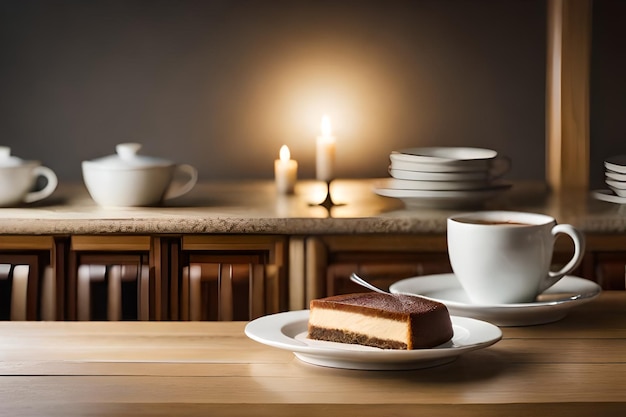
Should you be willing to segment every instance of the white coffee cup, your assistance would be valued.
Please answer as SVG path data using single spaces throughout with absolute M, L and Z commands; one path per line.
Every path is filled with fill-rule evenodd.
M 57 186 L 58 180 L 54 172 L 49 168 L 43 166 L 37 161 L 23 160 L 10 154 L 10 147 L 0 146 L 0 207 L 5 207 L 16 206 L 22 203 L 30 203 L 44 199 L 53 193 Z M 45 184 L 41 189 L 33 190 L 39 177 L 45 178 Z
M 533 302 L 537 296 L 573 270 L 580 264 L 585 250 L 585 241 L 582 233 L 569 224 L 558 224 L 553 217 L 541 214 L 506 211 L 485 211 L 450 216 L 447 221 L 447 240 L 449 257 L 453 271 L 472 302 L 483 305 L 488 305 Z M 574 254 L 567 264 L 558 271 L 552 271 L 551 267 L 554 244 L 558 234 L 568 235 L 574 243 Z

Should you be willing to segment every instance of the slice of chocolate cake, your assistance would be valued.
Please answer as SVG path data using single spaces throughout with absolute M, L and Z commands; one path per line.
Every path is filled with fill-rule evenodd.
M 446 342 L 452 338 L 453 330 L 448 310 L 444 304 L 416 296 L 373 293 L 357 293 L 312 300 L 310 304 L 310 312 L 308 324 L 308 337 L 313 339 L 370 346 L 386 349 L 407 349 L 430 348 Z

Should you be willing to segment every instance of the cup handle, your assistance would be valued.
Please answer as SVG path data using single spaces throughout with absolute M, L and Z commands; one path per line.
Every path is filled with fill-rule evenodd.
M 36 177 L 42 176 L 46 178 L 47 183 L 41 190 L 30 192 L 24 196 L 24 202 L 29 203 L 41 200 L 49 196 L 56 188 L 58 184 L 58 179 L 55 173 L 49 168 L 42 166 L 37 166 L 33 171 Z
M 190 178 L 184 183 L 173 182 L 168 189 L 164 197 L 165 200 L 176 198 L 181 196 L 189 192 L 195 185 L 197 183 L 198 177 L 197 169 L 191 165 L 185 164 L 181 164 L 176 166 L 174 173 L 181 173 L 188 176 Z
M 492 162 L 491 166 L 489 170 L 489 175 L 491 179 L 498 179 L 510 170 L 512 165 L 512 162 L 510 158 L 506 156 L 498 156 Z
M 560 234 L 565 234 L 571 237 L 574 244 L 574 254 L 568 263 L 558 271 L 549 271 L 548 276 L 543 280 L 538 292 L 542 292 L 553 285 L 564 276 L 576 268 L 582 260 L 585 249 L 585 239 L 583 234 L 571 225 L 567 224 L 558 224 L 553 227 L 551 232 L 553 236 Z

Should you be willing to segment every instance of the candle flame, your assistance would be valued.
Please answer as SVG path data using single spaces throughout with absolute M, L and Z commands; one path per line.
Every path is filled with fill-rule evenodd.
M 329 116 L 325 115 L 322 118 L 321 124 L 321 128 L 322 136 L 327 137 L 331 137 L 332 135 L 332 129 L 331 122 Z
M 282 161 L 288 161 L 290 158 L 290 152 L 289 148 L 285 145 L 283 145 L 280 149 L 279 153 L 281 162 Z

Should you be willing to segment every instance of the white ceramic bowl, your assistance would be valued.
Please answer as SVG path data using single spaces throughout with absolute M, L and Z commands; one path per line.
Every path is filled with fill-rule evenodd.
M 432 172 L 416 171 L 395 169 L 390 166 L 389 173 L 393 178 L 404 180 L 427 181 L 487 181 L 490 177 L 488 171 L 484 170 L 480 171 L 458 172 Z
M 611 171 L 622 174 L 626 174 L 626 155 L 616 155 L 618 156 L 613 156 L 606 159 L 604 163 L 605 164 L 605 168 Z
M 626 182 L 607 179 L 606 182 L 610 189 L 617 195 L 621 197 L 626 197 Z
M 417 172 L 458 173 L 462 172 L 485 173 L 493 177 L 499 177 L 510 169 L 511 162 L 509 158 L 499 156 L 495 150 L 480 148 L 458 147 L 418 147 L 394 151 L 390 153 L 391 169 Z
M 125 143 L 116 146 L 117 154 L 90 161 L 82 161 L 82 171 L 85 184 L 93 200 L 100 205 L 112 207 L 151 206 L 159 204 L 164 200 L 175 198 L 183 195 L 191 190 L 197 182 L 197 170 L 189 164 L 175 164 L 164 159 L 136 155 L 142 145 L 134 143 Z M 187 181 L 183 182 L 172 181 L 177 173 L 187 176 Z
M 26 161 L 10 155 L 10 148 L 6 147 L 0 147 L 0 207 L 7 207 L 14 206 L 24 203 L 30 203 L 44 199 L 53 193 L 57 186 L 58 180 L 54 172 L 50 169 L 41 165 L 39 161 Z M 46 182 L 43 188 L 38 190 L 33 190 L 39 177 L 44 177 Z
M 467 147 L 415 147 L 394 151 L 397 156 L 407 160 L 426 163 L 451 163 L 477 161 L 487 161 L 497 158 L 497 152 L 491 149 Z
M 605 174 L 606 178 L 611 180 L 618 181 L 626 181 L 626 174 L 623 174 L 609 170 L 605 170 Z

